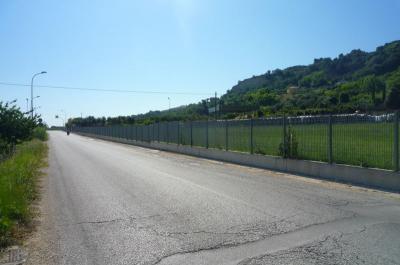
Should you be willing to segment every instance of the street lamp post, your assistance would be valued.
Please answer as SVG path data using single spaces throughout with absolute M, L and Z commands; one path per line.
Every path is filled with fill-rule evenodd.
M 29 115 L 30 111 L 29 112 L 28 100 L 30 99 L 26 98 L 26 114 Z M 36 99 L 41 97 L 39 96 L 35 96 L 37 97 L 33 97 L 33 99 Z M 34 107 L 33 110 L 34 110 L 38 109 Z
M 32 76 L 31 83 L 31 116 L 33 119 L 34 114 L 33 116 L 34 109 L 33 104 L 33 84 L 34 78 L 38 75 L 42 74 L 46 74 L 47 73 L 46 71 L 42 71 L 42 72 L 37 73 Z

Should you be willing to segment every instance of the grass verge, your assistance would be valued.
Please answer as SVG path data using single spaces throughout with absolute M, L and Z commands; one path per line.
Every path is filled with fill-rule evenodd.
M 30 206 L 33 201 L 38 198 L 37 187 L 38 180 L 41 173 L 41 168 L 45 166 L 48 149 L 46 143 L 37 139 L 17 145 L 16 153 L 10 158 L 0 164 L 0 249 L 16 242 L 19 237 L 20 231 L 30 223 L 33 214 Z

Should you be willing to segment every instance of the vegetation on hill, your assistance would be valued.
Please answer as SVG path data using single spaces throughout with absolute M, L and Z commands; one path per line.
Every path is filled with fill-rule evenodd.
M 282 70 L 278 69 L 240 81 L 217 100 L 220 107 L 218 117 L 222 119 L 227 118 L 260 117 L 285 113 L 290 114 L 305 114 L 338 113 L 361 111 L 386 111 L 400 108 L 400 41 L 395 41 L 379 47 L 373 52 L 366 52 L 359 50 L 354 50 L 347 54 L 341 54 L 336 58 L 316 58 L 312 64 L 305 66 L 294 66 Z M 215 99 L 211 98 L 197 103 L 179 107 L 166 111 L 151 111 L 147 113 L 138 115 L 103 118 L 88 117 L 84 118 L 76 118 L 69 121 L 69 125 L 87 126 L 94 125 L 137 124 L 147 124 L 159 121 L 172 120 L 207 119 L 209 115 L 208 109 L 215 105 Z

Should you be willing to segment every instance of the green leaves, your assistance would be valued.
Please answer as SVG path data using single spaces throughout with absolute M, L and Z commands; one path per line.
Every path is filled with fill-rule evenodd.
M 0 140 L 13 145 L 25 140 L 30 139 L 33 129 L 37 126 L 37 122 L 38 116 L 35 116 L 32 118 L 28 115 L 21 112 L 19 108 L 14 105 L 10 106 L 8 102 L 4 104 L 0 101 Z
M 397 110 L 399 110 L 400 108 L 400 89 L 398 86 L 394 86 L 391 90 L 385 103 L 386 107 L 390 109 Z

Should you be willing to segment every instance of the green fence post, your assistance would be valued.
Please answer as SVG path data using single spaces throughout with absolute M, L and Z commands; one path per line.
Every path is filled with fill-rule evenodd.
M 154 122 L 152 125 L 152 137 L 151 138 L 152 142 L 155 142 L 155 134 L 156 136 L 155 131 L 156 126 L 155 128 L 156 124 Z
M 228 147 L 228 132 L 229 124 L 228 120 L 225 120 L 225 149 L 227 152 L 229 148 Z
M 167 131 L 166 129 L 167 137 L 167 143 L 169 143 L 169 122 L 167 122 Z
M 177 125 L 177 133 L 178 135 L 177 144 L 180 145 L 180 123 L 178 120 Z
M 160 141 L 160 122 L 158 122 L 157 125 L 157 138 L 159 144 Z
M 193 122 L 191 119 L 190 124 L 190 146 L 193 147 Z
M 209 139 L 208 134 L 209 134 L 208 129 L 209 129 L 208 126 L 208 118 L 206 121 L 206 148 L 210 147 L 209 146 L 209 140 L 208 137 Z
M 333 127 L 332 120 L 332 114 L 329 115 L 328 124 L 328 161 L 331 165 L 333 162 L 333 146 L 332 141 L 333 143 L 332 134 L 332 125 Z
M 399 111 L 397 111 L 395 112 L 394 129 L 394 154 L 393 159 L 394 157 L 394 171 L 398 172 L 399 170 Z
M 283 118 L 283 153 L 282 155 L 285 159 L 287 156 L 287 150 L 286 133 L 286 116 L 284 113 Z
M 137 125 L 135 125 L 135 141 L 139 140 L 138 139 L 137 134 Z
M 250 154 L 253 154 L 253 119 L 250 119 Z

